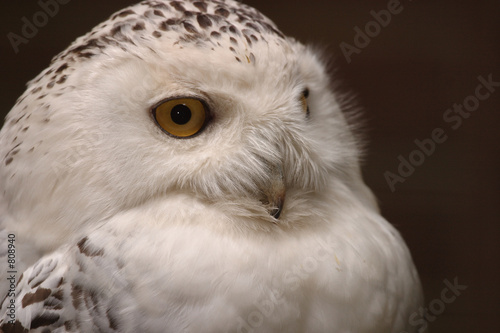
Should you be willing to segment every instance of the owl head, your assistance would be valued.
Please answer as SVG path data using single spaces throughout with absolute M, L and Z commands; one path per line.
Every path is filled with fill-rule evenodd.
M 116 13 L 54 58 L 49 67 L 28 84 L 28 88 L 8 115 L 0 136 L 0 193 L 5 209 L 5 224 L 14 229 L 32 229 L 32 242 L 48 249 L 82 228 L 96 226 L 119 212 L 180 193 L 227 212 L 228 222 L 243 228 L 262 230 L 297 228 L 313 222 L 312 216 L 321 216 L 327 206 L 339 205 L 339 196 L 349 195 L 374 206 L 371 195 L 362 182 L 359 169 L 359 149 L 352 127 L 348 123 L 338 96 L 333 91 L 329 74 L 323 61 L 316 51 L 282 34 L 270 20 L 254 9 L 235 1 L 187 1 L 145 1 Z

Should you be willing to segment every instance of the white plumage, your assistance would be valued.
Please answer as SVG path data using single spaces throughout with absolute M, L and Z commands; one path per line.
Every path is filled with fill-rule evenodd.
M 0 218 L 1 228 L 0 255 L 7 256 L 8 237 L 15 237 L 16 261 L 15 292 L 5 283 L 0 290 L 5 297 L 0 316 L 2 331 L 117 332 L 414 332 L 408 318 L 421 304 L 420 284 L 411 257 L 399 233 L 380 216 L 373 196 L 360 177 L 358 141 L 331 86 L 323 63 L 313 50 L 280 33 L 271 21 L 250 7 L 231 0 L 213 1 L 146 1 L 118 12 L 56 57 L 49 67 L 30 83 L 27 90 L 8 115 L 0 136 Z

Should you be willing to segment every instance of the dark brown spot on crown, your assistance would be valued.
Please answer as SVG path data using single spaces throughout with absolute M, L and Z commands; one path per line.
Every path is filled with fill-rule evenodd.
M 140 23 L 135 24 L 132 29 L 135 31 L 144 30 L 145 28 L 145 26 L 143 22 L 138 22 Z
M 56 73 L 60 73 L 66 69 L 68 68 L 68 64 L 66 63 L 65 63 L 59 67 L 56 71 Z
M 179 20 L 170 18 L 171 19 L 169 19 L 165 22 L 169 25 L 175 25 L 177 24 Z
M 220 7 L 218 7 L 215 11 L 214 13 L 218 15 L 222 16 L 226 18 L 229 16 L 230 12 L 224 8 Z
M 242 23 L 247 21 L 248 19 L 246 17 L 239 14 L 237 14 L 237 19 L 235 20 L 239 23 Z
M 184 7 L 181 3 L 182 2 L 176 1 L 172 1 L 171 0 L 170 5 L 178 11 L 182 12 L 186 11 Z
M 81 49 L 77 48 L 75 50 L 79 51 L 90 50 L 88 49 L 98 48 L 102 48 L 98 39 L 93 38 L 88 41 L 83 45 L 82 44 Z
M 260 29 L 253 23 L 251 22 L 247 22 L 245 25 L 253 30 L 258 33 L 260 33 Z
M 87 59 L 91 58 L 96 54 L 89 52 L 86 52 L 78 54 L 79 57 L 82 58 L 87 58 Z
M 187 22 L 183 22 L 183 25 L 186 31 L 193 33 L 198 33 L 197 29 L 194 26 Z
M 279 31 L 277 30 L 271 25 L 266 22 L 262 21 L 258 22 L 265 28 L 269 31 L 277 35 L 282 38 L 285 38 L 283 34 Z
M 6 166 L 10 164 L 13 160 L 12 156 L 11 158 L 10 156 L 9 158 L 5 160 L 5 164 Z
M 161 37 L 162 35 L 160 32 L 156 31 L 154 31 L 152 35 L 157 38 Z
M 213 14 L 210 14 L 208 13 L 204 15 L 208 16 L 213 22 L 219 23 L 223 20 L 224 20 L 221 16 Z
M 135 12 L 133 10 L 129 9 L 125 10 L 119 12 L 112 17 L 112 19 L 114 19 L 118 17 L 124 17 L 135 14 Z
M 158 27 L 160 30 L 164 31 L 168 31 L 169 29 L 169 27 L 167 21 L 164 21 L 160 23 Z
M 230 41 L 232 44 L 237 46 L 238 44 L 237 40 L 235 38 L 231 37 L 230 36 Z
M 159 10 L 154 10 L 154 14 L 157 16 L 161 17 L 165 17 L 163 13 Z
M 202 12 L 205 13 L 207 12 L 207 7 L 206 3 L 198 1 L 196 2 L 195 2 L 192 4 Z
M 233 25 L 232 24 L 229 28 L 229 31 L 234 34 L 236 35 L 240 35 L 240 33 L 238 29 Z
M 62 75 L 56 83 L 58 84 L 62 84 L 66 81 L 68 76 L 67 75 L 63 75 L 63 77 Z
M 24 114 L 16 120 L 15 119 L 15 123 L 17 123 L 23 118 L 27 115 L 25 114 Z
M 163 10 L 167 10 L 168 11 L 169 9 L 167 5 L 163 3 L 159 3 L 155 4 L 149 4 L 150 8 L 154 8 Z
M 39 288 L 33 293 L 28 293 L 23 297 L 22 302 L 22 307 L 24 308 L 35 303 L 37 303 L 41 302 L 45 300 L 49 297 L 51 293 L 50 289 L 43 288 Z
M 110 31 L 110 34 L 114 36 L 118 34 L 121 34 L 122 25 L 119 25 L 115 27 Z
M 220 39 L 221 35 L 219 32 L 215 31 L 213 31 L 212 33 L 211 31 L 211 36 L 218 39 L 219 37 Z
M 203 29 L 207 29 L 207 28 L 212 26 L 212 22 L 208 16 L 201 14 L 200 13 L 197 17 L 197 19 L 199 26 Z
M 49 89 L 53 87 L 55 84 L 55 82 L 54 81 L 50 81 L 47 85 L 47 89 L 48 87 Z
M 16 105 L 18 105 L 24 101 L 27 96 L 22 96 L 24 97 L 19 98 L 16 103 Z
M 10 154 L 18 147 L 22 144 L 20 143 L 18 144 L 9 150 L 9 151 L 6 156 L 6 157 Z

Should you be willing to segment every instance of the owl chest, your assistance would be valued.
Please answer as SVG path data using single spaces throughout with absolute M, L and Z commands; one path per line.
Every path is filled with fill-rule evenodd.
M 359 239 L 363 246 L 352 246 L 352 240 L 321 234 L 289 239 L 270 238 L 242 239 L 215 237 L 213 233 L 182 230 L 169 233 L 162 242 L 155 240 L 152 244 L 164 244 L 159 248 L 142 251 L 142 255 L 131 258 L 125 268 L 129 279 L 134 282 L 131 292 L 138 313 L 149 313 L 144 323 L 153 331 L 158 324 L 180 332 L 250 332 L 254 331 L 321 332 L 334 325 L 355 321 L 367 311 L 376 316 L 382 316 L 383 312 L 372 309 L 375 303 L 386 307 L 395 302 L 392 296 L 384 292 L 391 279 L 384 273 L 388 270 L 384 250 L 366 240 Z

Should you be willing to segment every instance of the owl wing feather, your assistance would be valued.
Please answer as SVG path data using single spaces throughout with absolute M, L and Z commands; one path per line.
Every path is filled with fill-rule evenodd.
M 66 246 L 51 254 L 44 257 L 27 269 L 23 273 L 15 283 L 16 287 L 8 292 L 0 307 L 0 332 L 54 332 L 120 332 L 117 317 L 113 313 L 112 299 L 106 291 L 106 283 L 93 283 L 96 278 L 95 271 L 108 272 L 115 267 L 113 262 L 104 256 L 102 249 L 91 246 L 88 237 L 83 237 L 75 246 Z

